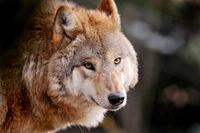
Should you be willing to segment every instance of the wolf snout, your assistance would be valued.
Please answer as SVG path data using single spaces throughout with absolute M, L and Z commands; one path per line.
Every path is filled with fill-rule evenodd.
M 115 106 L 117 106 L 123 103 L 125 98 L 125 95 L 122 93 L 118 93 L 116 94 L 112 94 L 108 96 L 108 99 L 110 103 L 111 104 Z

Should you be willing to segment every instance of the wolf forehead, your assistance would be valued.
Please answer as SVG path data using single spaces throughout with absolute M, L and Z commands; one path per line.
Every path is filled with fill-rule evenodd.
M 82 29 L 82 35 L 84 35 L 84 39 L 82 38 L 81 42 L 85 41 L 83 40 L 88 41 L 83 45 L 93 47 L 91 46 L 98 47 L 96 44 L 98 44 L 100 49 L 101 48 L 104 47 L 104 48 L 108 47 L 112 45 L 116 45 L 117 47 L 117 42 L 119 42 L 119 40 L 122 44 L 123 38 L 123 33 L 121 33 L 121 29 L 120 22 L 116 21 L 111 17 L 113 16 L 108 16 L 103 12 L 101 12 L 97 10 L 92 10 L 80 9 L 78 8 L 73 10 L 77 17 L 78 17 L 78 21 L 80 21 Z
M 96 56 L 104 56 L 109 52 L 113 52 L 124 55 L 125 54 L 129 54 L 129 49 L 126 45 L 131 45 L 130 43 L 121 31 L 120 26 L 118 23 L 113 22 L 113 19 L 101 12 L 96 13 L 99 15 L 91 14 L 92 12 L 93 14 L 93 10 L 87 12 L 82 15 L 78 14 L 79 21 L 81 21 L 81 25 L 83 28 L 81 33 L 77 35 L 75 39 L 72 42 L 72 44 L 78 44 L 78 47 L 76 51 L 86 51 L 84 55 L 87 55 L 92 54 L 92 55 L 96 54 Z
M 77 42 L 79 43 L 75 51 L 75 53 L 79 58 L 86 59 L 91 57 L 95 57 L 104 59 L 108 58 L 108 56 L 115 58 L 120 57 L 124 57 L 128 56 L 132 54 L 131 51 L 128 46 L 131 45 L 130 42 L 128 42 L 124 36 L 124 35 L 119 32 L 107 32 L 109 33 L 104 33 L 104 35 L 96 33 L 94 38 L 94 35 L 89 38 L 83 34 L 84 35 L 77 36 L 76 40 L 82 40 Z

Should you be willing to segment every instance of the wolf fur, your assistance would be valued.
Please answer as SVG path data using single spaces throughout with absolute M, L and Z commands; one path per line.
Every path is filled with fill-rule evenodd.
M 79 125 L 89 127 L 96 127 L 103 119 L 106 110 L 115 111 L 126 105 L 126 93 L 129 89 L 134 87 L 138 79 L 138 74 L 136 54 L 131 44 L 121 31 L 120 18 L 115 4 L 113 0 L 102 0 L 97 9 L 93 10 L 89 10 L 63 0 L 43 0 L 40 7 L 36 12 L 27 29 L 20 39 L 18 47 L 14 52 L 16 56 L 9 62 L 11 63 L 2 69 L 0 75 L 0 133 L 42 133 L 53 132 L 71 125 Z M 119 93 L 124 94 L 124 101 L 116 106 L 109 103 L 108 95 Z

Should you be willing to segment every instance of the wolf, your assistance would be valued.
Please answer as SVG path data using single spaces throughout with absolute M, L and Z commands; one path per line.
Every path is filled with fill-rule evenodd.
M 136 53 L 132 45 L 122 32 L 121 27 L 119 14 L 114 0 L 102 0 L 96 9 L 86 9 L 68 1 L 60 0 L 43 0 L 40 7 L 38 8 L 21 38 L 18 42 L 18 46 L 14 51 L 15 54 L 9 64 L 0 71 L 0 133 L 40 133 L 55 132 L 63 128 L 74 125 L 89 127 L 95 127 L 104 119 L 104 114 L 108 111 L 115 111 L 125 106 L 127 99 L 127 91 L 135 86 L 138 81 L 138 66 Z

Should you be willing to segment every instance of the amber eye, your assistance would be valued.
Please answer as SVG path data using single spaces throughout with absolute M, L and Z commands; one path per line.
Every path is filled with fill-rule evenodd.
M 114 62 L 116 65 L 120 63 L 121 62 L 121 58 L 119 57 L 115 59 Z
M 94 70 L 94 68 L 92 64 L 87 62 L 83 64 L 84 67 L 91 70 Z

